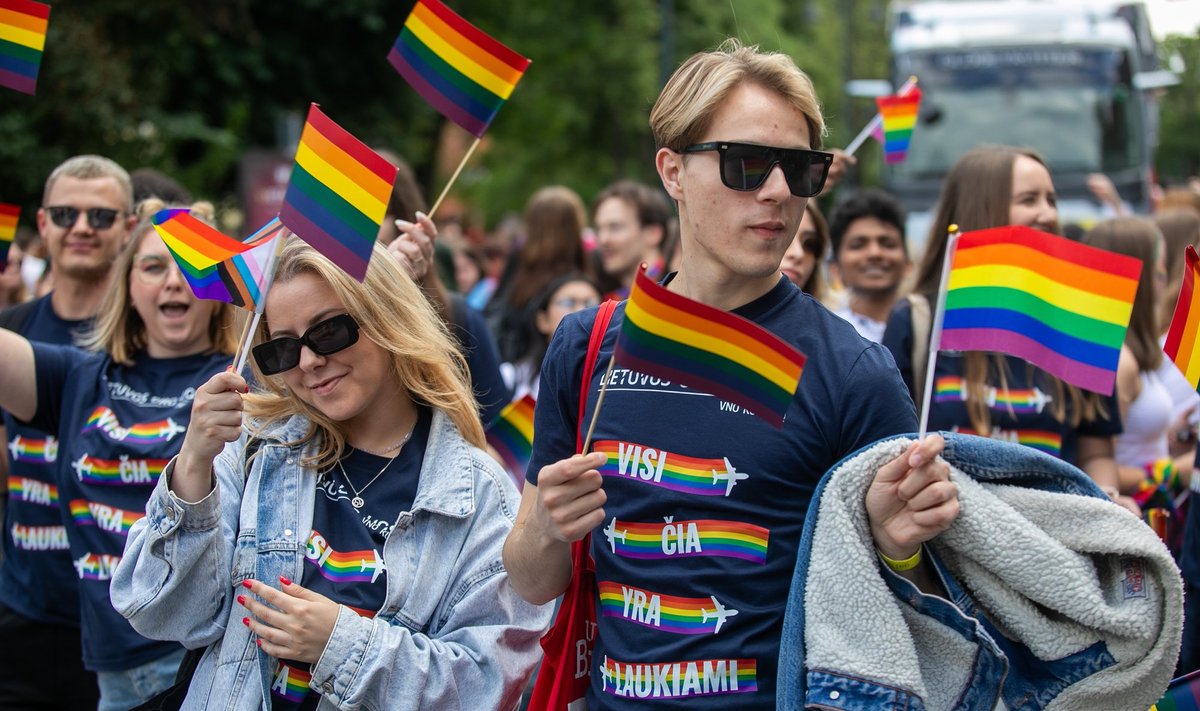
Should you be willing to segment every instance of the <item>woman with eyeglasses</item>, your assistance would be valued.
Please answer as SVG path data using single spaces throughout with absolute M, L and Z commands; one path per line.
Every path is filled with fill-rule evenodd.
M 0 406 L 53 437 L 58 470 L 56 486 L 40 492 L 19 482 L 17 494 L 10 479 L 10 496 L 42 497 L 60 507 L 63 526 L 27 527 L 12 532 L 18 546 L 68 547 L 79 581 L 84 667 L 97 672 L 101 710 L 129 709 L 172 683 L 185 650 L 178 643 L 153 640 L 139 635 L 109 602 L 109 583 L 124 549 L 130 526 L 144 515 L 147 500 L 166 462 L 179 450 L 190 417 L 196 388 L 228 365 L 236 346 L 229 305 L 196 299 L 148 218 L 163 205 L 155 201 L 142 207 L 142 219 L 119 254 L 93 330 L 84 343 L 87 350 L 30 342 L 12 332 L 0 331 Z M 193 213 L 211 222 L 212 205 L 201 202 L 191 207 Z
M 183 708 L 205 708 L 210 698 L 229 708 L 513 709 L 536 660 L 550 610 L 523 603 L 512 590 L 501 562 L 501 544 L 512 526 L 519 495 L 505 473 L 482 450 L 484 436 L 461 356 L 429 302 L 382 245 L 377 245 L 364 282 L 359 284 L 312 248 L 294 239 L 282 251 L 253 352 L 255 392 L 235 373 L 220 373 L 199 388 L 184 445 L 150 498 L 147 517 L 135 524 L 113 586 L 113 603 L 141 632 L 204 650 Z
M 598 284 L 590 277 L 582 273 L 574 272 L 553 279 L 533 303 L 534 309 L 527 327 L 529 334 L 529 347 L 514 361 L 501 364 L 501 373 L 514 401 L 528 395 L 538 398 L 541 365 L 551 338 L 566 315 L 598 305 L 603 298 Z

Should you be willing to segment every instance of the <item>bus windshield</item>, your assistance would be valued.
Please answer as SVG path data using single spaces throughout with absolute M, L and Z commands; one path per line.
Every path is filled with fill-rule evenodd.
M 1111 48 L 1033 47 L 1005 47 L 944 50 L 902 54 L 895 59 L 898 77 L 918 76 L 923 94 L 919 120 L 905 161 L 896 165 L 892 178 L 943 176 L 964 152 L 981 143 L 1007 144 L 1035 148 L 1057 171 L 1086 172 L 1113 172 L 1139 165 L 1139 121 L 1125 52 Z

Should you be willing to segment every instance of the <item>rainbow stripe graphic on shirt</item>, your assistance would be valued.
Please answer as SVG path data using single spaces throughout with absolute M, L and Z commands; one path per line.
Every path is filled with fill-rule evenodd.
M 132 458 L 124 454 L 117 460 L 98 459 L 85 454 L 70 465 L 80 481 L 87 484 L 107 486 L 154 485 L 169 461 L 168 459 Z
M 612 553 L 621 557 L 641 559 L 657 559 L 691 557 L 727 557 L 743 559 L 760 565 L 765 564 L 770 533 L 768 529 L 748 523 L 722 520 L 687 520 L 675 521 L 667 516 L 664 523 L 638 523 L 618 520 L 614 517 L 602 530 Z
M 51 507 L 58 505 L 59 495 L 57 486 L 50 483 L 28 478 L 9 475 L 8 480 L 8 497 L 10 501 L 17 501 Z
M 1050 402 L 1051 398 L 1037 389 L 999 389 L 991 387 L 984 387 L 989 406 L 993 409 L 1014 414 L 1033 414 L 1041 412 L 1046 404 Z M 963 379 L 958 376 L 943 376 L 935 380 L 935 402 L 966 402 L 968 398 L 967 390 Z
M 35 464 L 47 464 L 56 462 L 58 450 L 58 440 L 52 436 L 42 439 L 16 435 L 10 440 L 7 448 L 12 461 Z
M 716 634 L 739 612 L 722 604 L 715 596 L 696 598 L 672 596 L 609 581 L 599 583 L 599 596 L 601 615 L 618 618 L 643 626 L 675 634 Z
M 272 696 L 294 703 L 302 702 L 308 694 L 311 677 L 310 671 L 293 666 L 285 662 L 281 662 L 271 687 Z
M 605 476 L 636 480 L 651 485 L 694 495 L 711 496 L 729 496 L 738 482 L 748 478 L 748 474 L 737 471 L 727 458 L 696 458 L 623 441 L 604 440 L 595 442 L 592 451 L 605 453 L 609 460 L 598 469 Z
M 373 549 L 359 551 L 339 552 L 335 551 L 318 531 L 313 530 L 309 538 L 305 553 L 306 562 L 314 565 L 322 576 L 331 581 L 340 583 L 361 582 L 374 583 L 382 573 L 386 572 L 386 567 L 380 553 Z
M 73 563 L 81 580 L 109 580 L 121 560 L 121 556 L 103 554 L 87 553 L 72 562 Z
M 90 415 L 81 432 L 86 433 L 98 429 L 115 441 L 131 441 L 149 444 L 167 442 L 185 431 L 184 427 L 175 422 L 173 418 L 144 423 L 138 423 L 125 428 L 121 426 L 115 413 L 106 406 L 99 406 Z
M 127 535 L 130 528 L 136 521 L 144 517 L 144 512 L 138 511 L 129 511 L 83 499 L 73 499 L 70 503 L 71 516 L 76 526 L 93 526 L 105 531 L 121 535 Z
M 987 436 L 994 439 L 1016 443 L 1034 448 L 1056 457 L 1061 457 L 1062 437 L 1060 433 L 1051 431 L 1031 429 L 1025 429 L 1007 430 L 999 428 L 993 428 L 993 432 L 989 435 L 982 435 L 971 428 L 955 427 L 953 431 L 963 434 L 982 436 Z
M 60 525 L 50 526 L 30 526 L 14 523 L 10 529 L 14 546 L 19 549 L 27 551 L 65 551 L 69 549 L 69 543 L 65 527 Z
M 753 659 L 713 659 L 655 663 L 622 662 L 606 656 L 601 663 L 602 689 L 613 696 L 642 699 L 659 699 L 719 695 L 738 693 L 752 693 L 757 691 L 756 670 L 757 662 Z

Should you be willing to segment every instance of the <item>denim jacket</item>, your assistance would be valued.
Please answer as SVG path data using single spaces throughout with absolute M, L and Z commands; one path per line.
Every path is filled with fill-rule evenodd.
M 485 453 L 467 444 L 444 412 L 435 411 L 412 511 L 402 512 L 382 552 L 388 569 L 386 603 L 374 618 L 364 618 L 342 605 L 327 647 L 312 669 L 310 687 L 323 694 L 319 709 L 512 709 L 516 705 L 525 682 L 541 654 L 539 639 L 549 625 L 552 606 L 529 606 L 513 591 L 501 561 L 501 547 L 513 524 L 519 500 L 512 482 Z M 187 504 L 167 489 L 174 463 L 165 470 L 147 504 L 147 515 L 130 530 L 124 557 L 111 582 L 112 603 L 143 636 L 180 641 L 189 648 L 207 647 L 191 684 L 183 709 L 270 709 L 270 685 L 278 661 L 261 652 L 241 618 L 247 613 L 234 600 L 248 577 L 276 585 L 280 575 L 299 581 L 314 508 L 317 472 L 300 464 L 306 451 L 283 443 L 298 441 L 308 431 L 308 421 L 299 415 L 265 433 L 246 475 L 243 461 L 247 435 L 227 446 L 214 462 L 215 491 L 199 503 Z
M 1065 462 L 1025 446 L 974 436 L 943 433 L 952 480 L 958 489 L 960 513 L 950 528 L 922 547 L 947 597 L 925 594 L 877 560 L 863 498 L 879 467 L 905 450 L 910 438 L 887 439 L 851 455 L 829 471 L 819 484 L 806 518 L 782 633 L 778 703 L 780 709 L 1031 711 L 1067 709 L 1127 711 L 1151 707 L 1167 686 L 1178 654 L 1181 629 L 1182 587 L 1178 569 L 1165 547 L 1144 522 L 1107 500 L 1087 475 Z

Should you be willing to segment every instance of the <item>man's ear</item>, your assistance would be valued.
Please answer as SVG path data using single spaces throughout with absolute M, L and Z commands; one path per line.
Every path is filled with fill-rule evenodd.
M 683 155 L 664 147 L 659 149 L 656 155 L 656 167 L 664 188 L 670 197 L 677 201 L 682 200 L 683 196 L 682 184 L 683 162 Z

